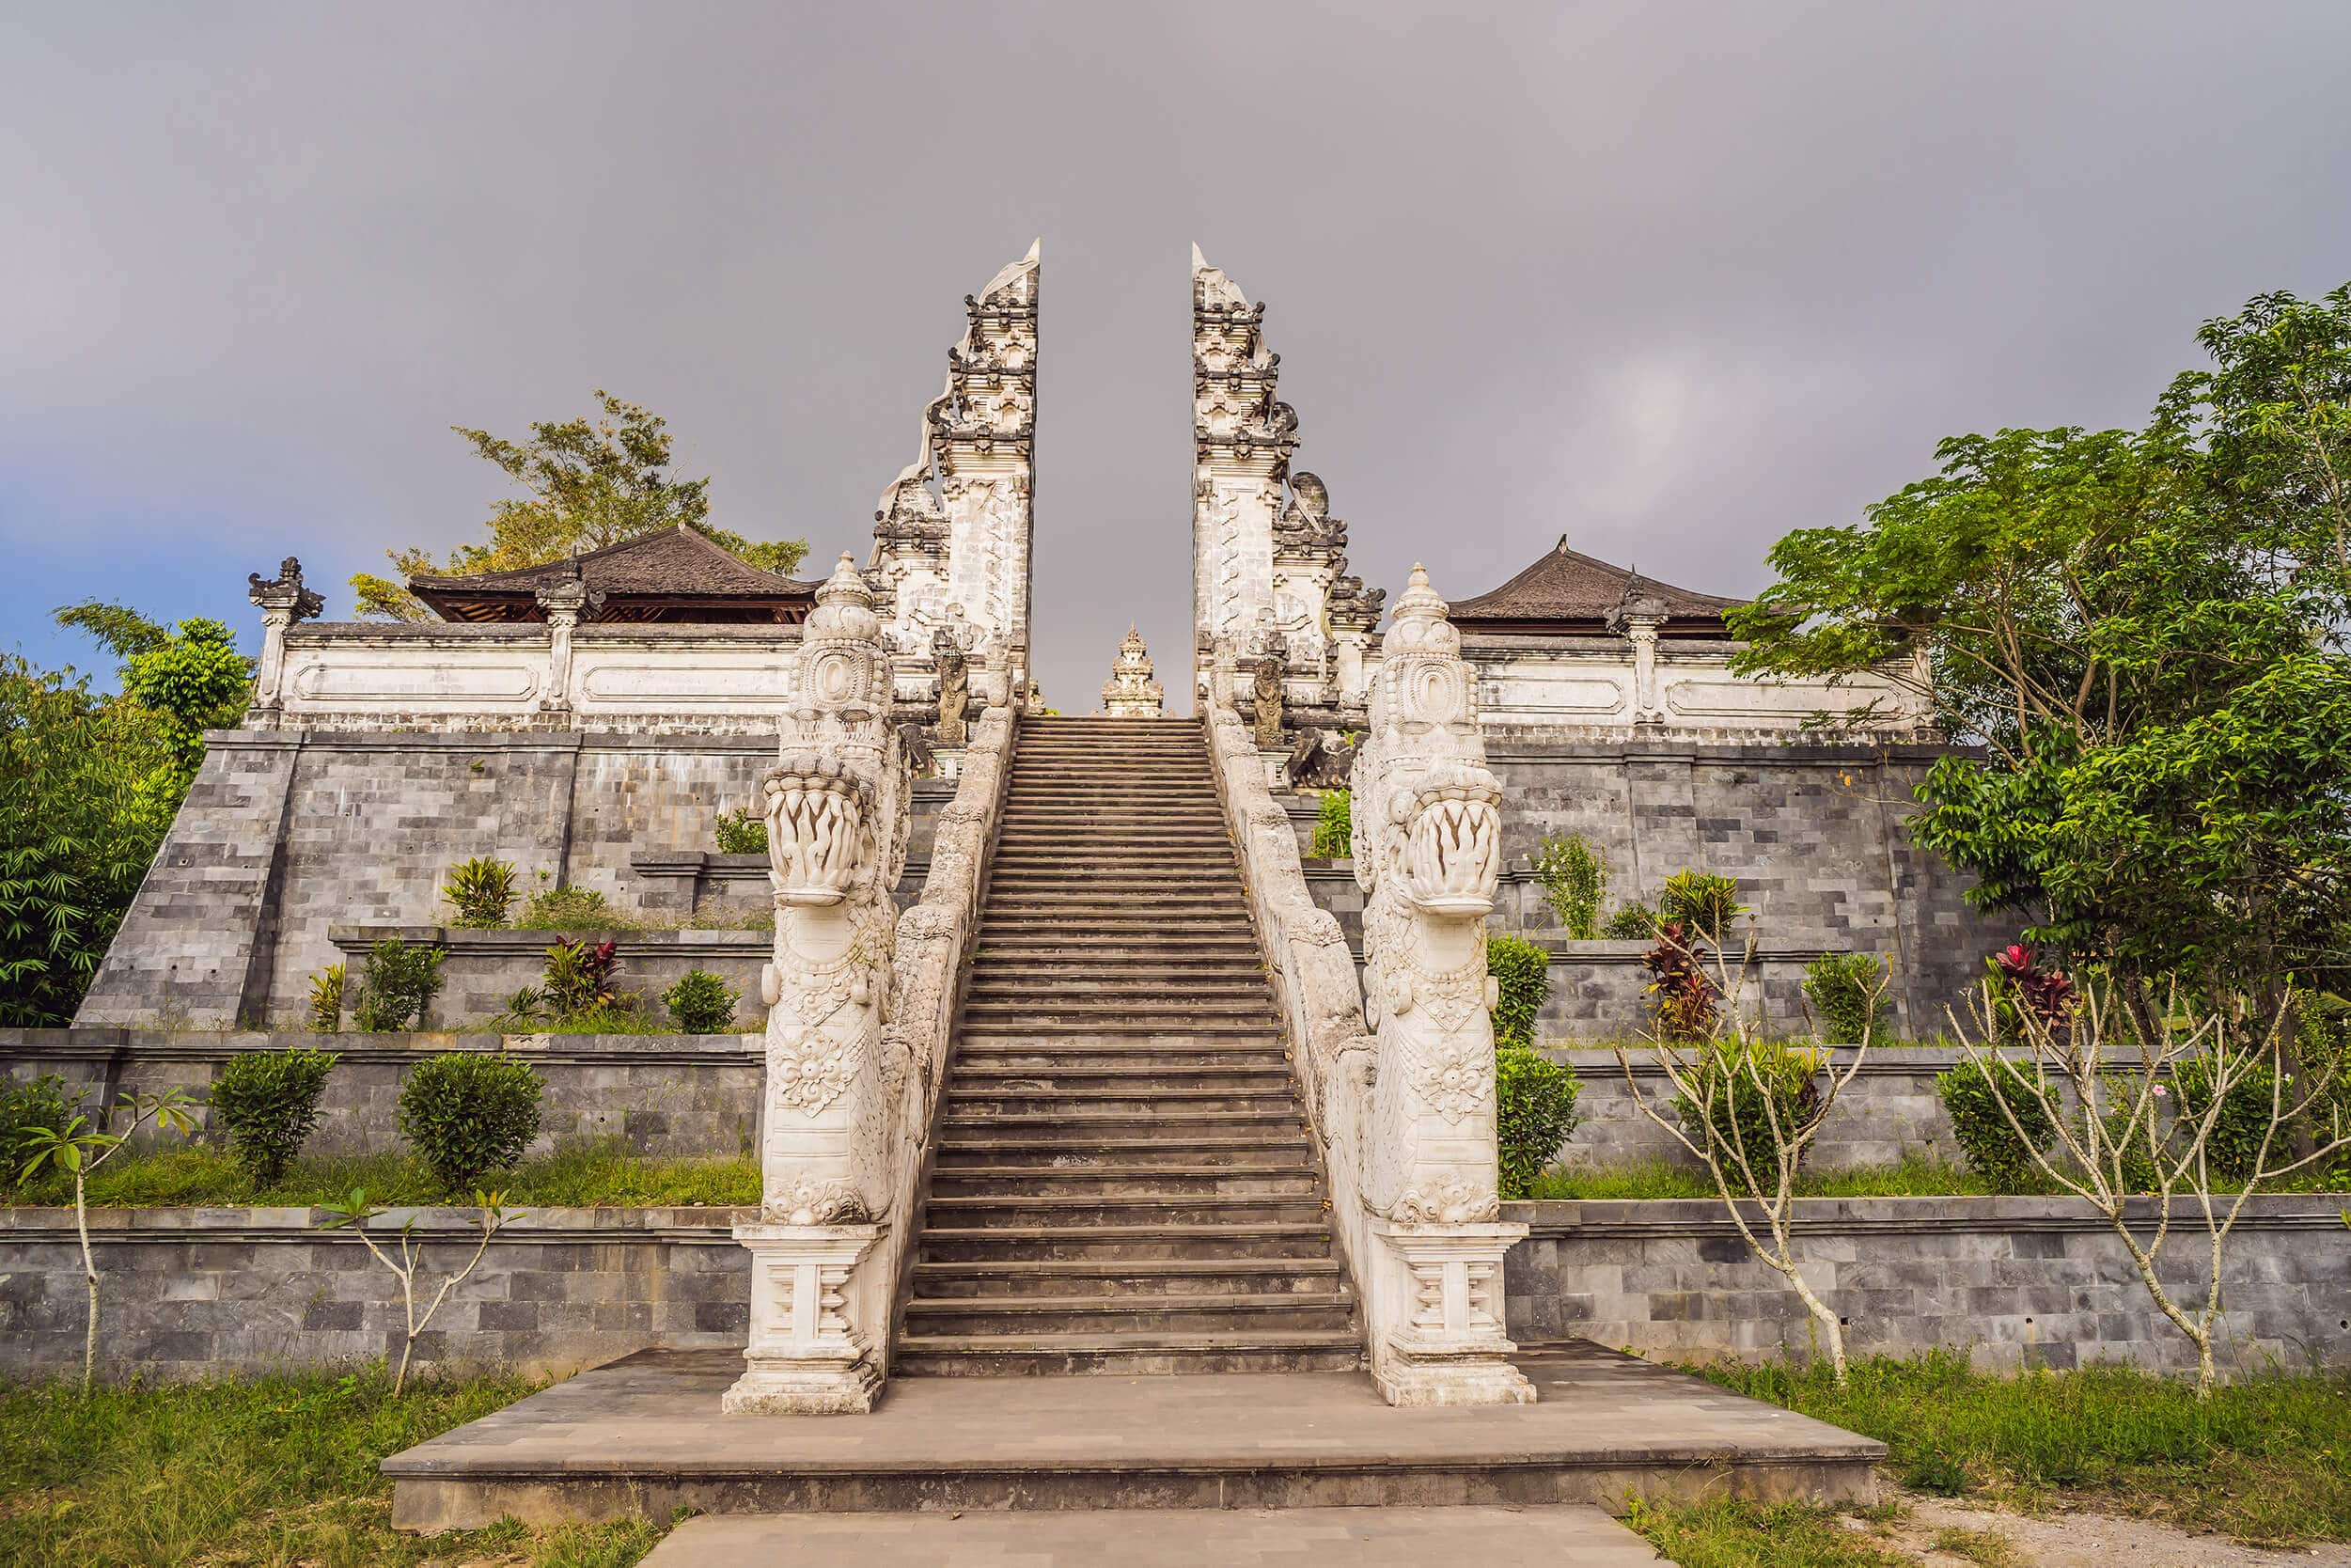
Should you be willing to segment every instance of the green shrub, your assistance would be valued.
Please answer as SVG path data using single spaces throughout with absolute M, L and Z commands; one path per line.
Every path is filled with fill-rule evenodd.
M 1612 940 L 1650 940 L 1654 937 L 1659 922 L 1657 912 L 1644 904 L 1634 902 L 1621 906 L 1611 914 L 1599 929 L 1599 936 Z
M 2297 1028 L 2296 1057 L 2305 1074 L 2316 1077 L 2319 1092 L 2308 1114 L 2310 1134 L 2319 1142 L 2331 1141 L 2336 1124 L 2351 1131 L 2351 1003 L 2330 993 L 2305 996 Z M 2351 1149 L 2341 1152 L 2328 1164 L 2329 1171 L 2351 1177 Z
M 1352 855 L 1351 790 L 1324 791 L 1320 796 L 1318 814 L 1309 850 L 1310 855 L 1317 857 L 1346 858 Z
M 2280 1088 L 2275 1073 L 2265 1066 L 2249 1070 L 2229 1088 L 2205 1145 L 2208 1169 L 2224 1180 L 2240 1184 L 2252 1177 L 2261 1162 L 2265 1137 L 2268 1137 L 2272 1166 L 2280 1162 L 2290 1137 L 2285 1128 L 2270 1135 L 2272 1111 L 2292 1105 L 2292 1077 Z M 2176 1095 L 2178 1122 L 2190 1127 L 2200 1123 L 2212 1105 L 2213 1064 L 2205 1059 L 2190 1058 L 2174 1065 L 2171 1086 Z
M 1819 1075 L 1826 1064 L 1825 1054 L 1811 1047 L 1736 1035 L 1699 1042 L 1694 1063 L 1712 1115 L 1701 1115 L 1700 1101 L 1677 1094 L 1673 1107 L 1686 1134 L 1703 1148 L 1709 1119 L 1728 1173 L 1738 1180 L 1736 1151 L 1743 1155 L 1758 1180 L 1769 1185 L 1777 1170 L 1777 1151 L 1819 1114 Z
M 564 885 L 533 893 L 525 902 L 523 912 L 513 924 L 522 930 L 608 929 L 624 928 L 632 923 L 612 907 L 604 895 L 597 889 Z
M 2054 1123 L 2029 1067 L 2004 1059 L 1997 1070 L 2005 1074 L 2005 1096 L 2015 1116 L 2015 1127 L 2003 1113 L 1983 1066 L 1967 1061 L 1936 1077 L 1936 1090 L 1967 1167 L 1997 1192 L 2016 1193 L 2037 1190 L 2044 1179 L 2032 1157 L 2033 1149 L 2046 1150 L 2056 1135 Z M 2016 1126 L 2021 1126 L 2030 1140 L 2018 1137 Z
M 421 1061 L 402 1081 L 396 1116 L 400 1135 L 445 1191 L 458 1194 L 473 1190 L 487 1172 L 513 1167 L 539 1130 L 543 1082 L 526 1063 L 506 1057 L 482 1053 L 447 1053 Z
M 318 1122 L 320 1102 L 328 1074 L 339 1059 L 335 1053 L 292 1049 L 240 1053 L 225 1063 L 210 1093 L 211 1119 L 226 1135 L 232 1158 L 258 1183 L 269 1184 L 282 1175 Z
M 1503 1044 L 1497 1053 L 1497 1125 L 1500 1195 L 1506 1199 L 1523 1199 L 1578 1123 L 1576 1106 L 1581 1086 L 1572 1067 L 1554 1061 L 1524 1044 Z
M 1538 1017 L 1550 991 L 1547 952 L 1539 945 L 1513 934 L 1490 935 L 1487 944 L 1487 970 L 1497 983 L 1497 999 L 1491 1014 L 1497 1042 L 1524 1045 L 1533 1045 Z
M 1681 923 L 1699 936 L 1721 946 L 1736 917 L 1749 911 L 1737 902 L 1738 889 L 1734 879 L 1701 870 L 1685 870 L 1669 878 L 1660 898 L 1657 914 L 1660 923 Z
M 1893 1007 L 1887 994 L 1890 960 L 1865 954 L 1826 954 L 1808 964 L 1803 989 L 1829 1040 L 1839 1043 L 1854 1043 L 1881 1037 Z
M 740 994 L 717 976 L 697 968 L 689 971 L 661 996 L 682 1032 L 692 1034 L 715 1034 L 730 1028 Z
M 503 929 L 517 894 L 513 864 L 478 855 L 451 867 L 442 896 L 456 911 L 455 926 L 473 929 Z
M 1608 881 L 1605 860 L 1590 841 L 1578 834 L 1544 836 L 1532 865 L 1553 914 L 1571 939 L 1590 940 L 1601 934 L 1600 913 Z
M 62 1080 L 52 1074 L 26 1080 L 8 1081 L 0 1087 L 0 1191 L 17 1188 L 30 1152 L 24 1149 L 28 1134 L 38 1127 L 61 1133 L 80 1111 L 84 1092 L 77 1089 L 70 1096 Z
M 720 812 L 715 819 L 715 839 L 718 853 L 737 855 L 765 855 L 768 849 L 768 831 L 764 818 L 744 810 Z
M 310 983 L 308 1024 L 314 1033 L 340 1033 L 347 971 L 345 964 L 339 963 L 328 966 L 312 977 Z
M 353 1014 L 359 1030 L 373 1032 L 391 1032 L 423 1027 L 427 1008 L 443 984 L 439 971 L 447 952 L 438 947 L 413 947 L 396 938 L 378 942 L 369 951 Z
M 558 1017 L 565 1018 L 613 1006 L 619 998 L 617 977 L 620 964 L 616 941 L 590 942 L 586 938 L 559 937 L 556 945 L 546 949 L 546 962 L 542 976 L 546 998 Z

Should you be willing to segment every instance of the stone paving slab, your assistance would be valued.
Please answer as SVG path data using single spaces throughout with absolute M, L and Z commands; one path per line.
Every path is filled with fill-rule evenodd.
M 1582 1342 L 1517 1358 L 1541 1396 L 1532 1406 L 1391 1410 L 1362 1373 L 892 1378 L 875 1413 L 860 1417 L 721 1417 L 718 1398 L 742 1369 L 739 1356 L 709 1352 L 642 1351 L 386 1459 L 397 1526 L 416 1530 L 478 1527 L 508 1513 L 533 1522 L 663 1513 L 682 1505 L 706 1513 L 1528 1504 L 1620 1503 L 1629 1492 L 1683 1498 L 1721 1494 L 1870 1502 L 1884 1445 L 1630 1357 Z
M 645 1560 L 645 1568 L 869 1568 L 876 1561 L 905 1568 L 1178 1568 L 1212 1563 L 1232 1568 L 1417 1568 L 1450 1560 L 1489 1568 L 1646 1568 L 1664 1561 L 1639 1538 L 1594 1507 L 1536 1507 L 1248 1509 L 1229 1511 L 1112 1511 L 1051 1513 L 798 1513 L 697 1517 L 681 1526 Z

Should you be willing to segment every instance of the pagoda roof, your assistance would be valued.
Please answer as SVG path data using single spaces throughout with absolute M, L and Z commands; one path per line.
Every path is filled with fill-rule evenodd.
M 1727 636 L 1723 612 L 1745 602 L 1681 588 L 1570 549 L 1563 534 L 1555 547 L 1497 588 L 1450 604 L 1448 618 L 1464 631 L 1562 634 L 1597 634 L 1611 631 L 1619 609 L 1643 600 L 1655 602 L 1664 611 L 1663 635 Z
M 740 622 L 799 623 L 812 605 L 817 585 L 755 568 L 683 524 L 651 531 L 591 551 L 537 565 L 469 575 L 415 574 L 408 578 L 407 588 L 446 621 L 541 621 L 546 617 L 536 597 L 541 589 L 577 575 L 602 603 L 581 619 L 597 621 Z

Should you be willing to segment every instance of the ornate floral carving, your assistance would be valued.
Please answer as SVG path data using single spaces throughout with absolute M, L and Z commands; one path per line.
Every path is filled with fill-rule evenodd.
M 1387 1216 L 1398 1223 L 1415 1225 L 1444 1225 L 1490 1222 L 1499 1217 L 1499 1199 L 1491 1192 L 1481 1194 L 1458 1176 L 1447 1172 L 1424 1185 L 1408 1186 L 1389 1206 Z
M 866 1223 L 873 1217 L 864 1198 L 854 1187 L 839 1179 L 801 1176 L 781 1191 L 770 1197 L 764 1208 L 770 1223 L 800 1225 L 841 1225 Z

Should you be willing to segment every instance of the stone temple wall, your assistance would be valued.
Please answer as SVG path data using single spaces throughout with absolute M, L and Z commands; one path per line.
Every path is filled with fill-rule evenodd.
M 514 862 L 525 893 L 561 882 L 603 892 L 616 907 L 657 925 L 690 922 L 675 876 L 647 866 L 714 851 L 716 815 L 760 805 L 760 779 L 776 758 L 774 736 L 547 730 L 468 733 L 279 729 L 213 733 L 201 770 L 77 1017 L 77 1024 L 221 1028 L 273 1021 L 299 1027 L 313 974 L 345 957 L 332 933 L 344 926 L 436 926 L 450 917 L 439 893 L 449 866 L 478 855 Z M 927 855 L 929 821 L 952 786 L 917 787 L 916 856 Z
M 1926 1039 L 1946 1028 L 1943 1009 L 1981 974 L 1984 956 L 2013 939 L 2013 927 L 1987 919 L 1963 903 L 1961 876 L 1910 840 L 1903 820 L 1916 809 L 1910 790 L 1942 752 L 1936 747 L 1493 739 L 1488 762 L 1502 783 L 1505 877 L 1491 929 L 1520 933 L 1551 949 L 1553 994 L 1538 1027 L 1544 1038 L 1566 1041 L 1635 1035 L 1643 1022 L 1640 944 L 1568 941 L 1528 868 L 1546 833 L 1580 833 L 1603 854 L 1610 874 L 1607 908 L 1634 900 L 1654 904 L 1667 876 L 1690 868 L 1736 877 L 1744 902 L 1755 908 L 1766 1016 L 1791 1031 L 1804 1027 L 1803 964 L 1825 951 L 1891 955 L 1897 1032 Z M 1309 862 L 1309 886 L 1359 943 L 1362 898 L 1346 862 Z M 1309 846 L 1317 800 L 1310 792 L 1292 799 L 1303 849 Z

